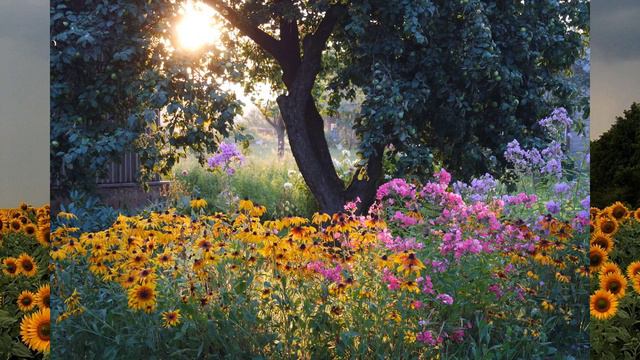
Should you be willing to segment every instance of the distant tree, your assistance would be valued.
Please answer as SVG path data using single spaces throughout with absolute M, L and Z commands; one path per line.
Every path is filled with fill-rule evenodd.
M 54 166 L 68 167 L 102 155 L 105 144 L 85 150 L 76 145 L 100 136 L 114 108 L 130 115 L 116 119 L 130 119 L 124 130 L 107 126 L 108 138 L 123 130 L 126 137 L 118 138 L 119 145 L 137 137 L 136 144 L 146 160 L 143 165 L 154 171 L 166 171 L 190 147 L 199 152 L 210 150 L 232 124 L 233 114 L 238 111 L 233 98 L 208 79 L 218 78 L 243 84 L 247 90 L 266 79 L 282 92 L 277 101 L 296 163 L 321 209 L 332 214 L 341 210 L 345 202 L 360 197 L 362 210 L 372 203 L 383 174 L 382 162 L 385 150 L 402 155 L 407 172 L 428 173 L 432 156 L 461 178 L 501 169 L 503 148 L 513 138 L 532 143 L 540 132 L 534 122 L 558 104 L 573 110 L 578 92 L 564 75 L 582 54 L 589 29 L 589 0 L 519 1 L 459 0 L 322 0 L 309 2 L 279 1 L 204 0 L 216 10 L 227 26 L 222 38 L 224 50 L 206 52 L 178 63 L 160 45 L 178 4 L 168 0 L 138 2 L 85 0 L 82 6 L 68 6 L 65 0 L 52 1 L 52 78 L 52 117 L 61 121 L 54 131 Z M 324 132 L 324 123 L 316 99 L 319 84 L 328 84 L 332 105 L 364 93 L 361 111 L 352 126 L 360 140 L 360 174 L 346 184 L 337 176 Z M 166 110 L 178 119 L 158 125 L 144 117 L 146 107 Z M 94 90 L 107 91 L 95 107 L 90 106 Z
M 276 103 L 268 100 L 264 100 L 255 101 L 255 105 L 262 115 L 267 123 L 273 128 L 277 139 L 277 155 L 281 160 L 285 154 L 285 145 L 286 127 Z
M 622 201 L 634 207 L 640 206 L 640 104 L 635 103 L 625 112 L 623 117 L 618 117 L 613 126 L 597 140 L 591 142 L 591 200 L 592 206 L 605 207 L 616 201 Z

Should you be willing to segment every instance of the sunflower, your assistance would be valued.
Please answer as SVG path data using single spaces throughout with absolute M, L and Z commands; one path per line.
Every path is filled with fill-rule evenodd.
M 16 276 L 20 274 L 20 269 L 17 262 L 17 259 L 12 257 L 8 257 L 4 259 L 3 260 L 3 271 L 6 275 L 11 276 Z
M 28 223 L 30 224 L 25 225 L 23 229 L 23 232 L 27 235 L 31 236 L 35 235 L 37 230 L 34 224 Z
M 50 318 L 50 308 L 46 308 L 25 316 L 22 320 L 20 326 L 20 334 L 23 342 L 29 346 L 32 350 L 44 353 L 49 353 L 50 349 L 50 333 L 51 329 Z
M 640 261 L 633 261 L 627 268 L 627 276 L 631 279 L 632 279 L 639 276 L 640 274 Z
M 640 294 L 640 276 L 635 276 L 637 277 L 631 278 L 632 286 L 636 293 Z
M 45 284 L 41 286 L 40 287 L 35 295 L 35 300 L 38 307 L 42 309 L 45 308 L 49 308 L 50 306 L 50 286 L 49 284 Z
M 36 276 L 38 269 L 35 260 L 29 254 L 23 253 L 18 257 L 17 262 L 20 273 L 28 277 Z
M 598 231 L 593 234 L 592 233 L 590 244 L 600 246 L 604 251 L 608 253 L 613 249 L 614 243 L 614 242 L 610 235 L 605 234 L 600 231 Z
M 11 220 L 10 225 L 9 225 L 11 230 L 15 232 L 19 232 L 22 228 L 22 222 L 18 219 L 15 218 Z
M 128 290 L 128 304 L 130 308 L 137 310 L 143 310 L 147 312 L 152 312 L 155 308 L 156 301 L 156 297 L 155 284 L 151 283 L 134 286 Z
M 606 262 L 601 266 L 600 271 L 601 275 L 607 275 L 613 273 L 622 274 L 622 272 L 618 265 L 612 262 Z
M 608 291 L 619 299 L 625 296 L 627 285 L 627 281 L 625 277 L 621 274 L 617 273 L 610 273 L 612 274 L 603 275 L 600 279 L 600 288 L 604 290 Z
M 178 310 L 168 311 L 162 313 L 162 317 L 164 322 L 163 326 L 167 328 L 177 326 L 180 322 L 181 316 L 179 308 Z
M 614 219 L 613 218 L 603 217 L 598 222 L 599 227 L 601 231 L 605 234 L 610 235 L 614 235 L 618 230 L 619 226 L 618 222 Z
M 640 222 L 640 208 L 639 208 L 634 211 L 633 216 L 635 219 L 635 220 Z
M 36 239 L 41 245 L 45 247 L 49 247 L 51 244 L 50 230 L 49 226 L 45 226 L 39 228 L 36 234 Z
M 35 306 L 36 305 L 35 298 L 35 294 L 30 291 L 26 290 L 23 290 L 18 297 L 17 302 L 18 308 L 23 312 L 28 312 L 32 310 Z
M 618 301 L 614 295 L 609 292 L 605 290 L 597 290 L 594 294 L 590 296 L 590 312 L 592 316 L 600 320 L 604 320 L 608 319 L 612 317 L 616 314 L 618 305 Z
M 626 219 L 630 216 L 629 211 L 622 203 L 618 201 L 609 207 L 609 212 L 616 220 L 621 221 Z
M 589 255 L 590 267 L 591 272 L 597 272 L 600 268 L 608 259 L 608 254 L 599 246 L 595 245 L 590 247 Z

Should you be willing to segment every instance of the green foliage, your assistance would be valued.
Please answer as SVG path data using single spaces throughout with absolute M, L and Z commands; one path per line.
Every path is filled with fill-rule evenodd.
M 72 213 L 83 219 L 80 230 L 85 231 L 99 231 L 115 221 L 118 215 L 118 211 L 102 203 L 100 199 L 96 196 L 86 192 L 75 190 L 69 193 L 69 202 L 61 205 L 60 211 Z M 54 228 L 58 219 L 53 219 Z
M 174 175 L 181 192 L 177 199 L 176 207 L 187 210 L 189 206 L 188 202 L 192 197 L 201 197 L 206 200 L 209 205 L 209 210 L 225 212 L 232 210 L 235 205 L 235 201 L 229 202 L 227 198 L 219 195 L 226 190 L 230 190 L 236 200 L 246 198 L 267 207 L 266 218 L 276 218 L 292 214 L 309 217 L 318 210 L 316 202 L 290 158 L 283 161 L 270 161 L 266 159 L 259 159 L 254 156 L 231 177 L 225 173 L 207 171 L 193 162 L 190 166 L 178 167 Z
M 165 46 L 162 38 L 170 34 L 180 3 L 166 0 L 135 2 L 121 0 L 108 2 L 96 1 L 71 2 L 58 0 L 51 2 L 51 162 L 52 178 L 66 189 L 82 186 L 90 188 L 96 176 L 104 174 L 108 161 L 119 158 L 126 150 L 136 150 L 142 161 L 142 179 L 149 179 L 153 173 L 168 173 L 176 162 L 190 149 L 201 155 L 215 150 L 219 141 L 232 128 L 234 115 L 239 112 L 239 104 L 233 95 L 220 90 L 220 82 L 238 77 L 231 63 L 225 62 L 225 53 L 212 48 L 196 57 Z M 160 110 L 164 113 L 160 122 Z
M 409 157 L 423 158 L 428 150 L 458 177 L 465 178 L 491 171 L 498 174 L 503 168 L 504 160 L 501 155 L 507 143 L 514 138 L 529 146 L 541 132 L 534 122 L 548 113 L 552 106 L 564 106 L 571 112 L 584 105 L 584 89 L 579 89 L 580 84 L 568 80 L 572 65 L 582 56 L 588 30 L 589 1 L 544 1 L 527 3 L 472 0 L 458 0 L 442 2 L 380 1 L 349 2 L 349 16 L 337 32 L 327 56 L 336 56 L 344 66 L 337 69 L 333 82 L 333 89 L 348 90 L 361 87 L 365 95 L 361 118 L 356 121 L 355 128 L 362 139 L 362 151 L 368 156 L 378 144 L 393 144 L 397 150 Z
M 635 208 L 640 206 L 640 157 L 640 104 L 635 103 L 625 112 L 623 117 L 618 117 L 615 124 L 597 140 L 591 142 L 591 176 L 592 192 L 591 197 L 593 206 L 604 208 L 618 200 L 631 205 Z
M 336 24 L 323 55 L 323 67 L 313 93 L 328 83 L 329 104 L 337 107 L 343 99 L 354 99 L 359 92 L 365 94 L 360 116 L 353 122 L 364 160 L 389 143 L 404 161 L 398 166 L 407 173 L 428 174 L 432 167 L 415 160 L 430 154 L 459 177 L 466 178 L 489 171 L 500 172 L 505 143 L 515 138 L 527 146 L 540 134 L 533 122 L 558 104 L 575 111 L 581 95 L 577 83 L 568 80 L 572 65 L 583 55 L 588 31 L 588 0 L 544 1 L 524 4 L 517 2 L 498 3 L 484 0 L 429 1 L 351 1 L 347 6 L 332 1 L 269 3 L 239 2 L 224 10 L 216 0 L 207 2 L 219 8 L 218 21 L 232 19 L 221 36 L 221 48 L 212 47 L 188 56 L 166 48 L 161 38 L 168 37 L 180 3 L 166 0 L 142 2 L 116 1 L 67 2 L 60 0 L 51 2 L 51 59 L 52 175 L 64 185 L 89 184 L 105 170 L 105 164 L 128 149 L 135 149 L 142 159 L 142 179 L 148 179 L 154 173 L 168 173 L 175 163 L 185 156 L 188 147 L 196 152 L 201 162 L 233 128 L 233 117 L 241 110 L 234 96 L 219 87 L 223 82 L 240 83 L 249 91 L 259 82 L 268 80 L 273 87 L 282 92 L 284 71 L 288 71 L 290 85 L 298 62 L 308 56 L 301 39 L 309 40 L 330 9 L 336 10 Z M 257 29 L 266 40 L 255 43 L 240 34 L 236 27 Z M 159 110 L 165 111 L 162 123 L 157 122 Z M 282 47 L 280 41 L 292 43 Z

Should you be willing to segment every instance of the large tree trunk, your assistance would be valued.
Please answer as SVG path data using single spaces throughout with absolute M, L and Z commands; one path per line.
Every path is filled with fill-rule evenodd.
M 375 148 L 366 166 L 368 178 L 360 180 L 355 179 L 347 186 L 340 179 L 335 170 L 324 132 L 324 122 L 316 107 L 311 91 L 321 67 L 322 53 L 331 34 L 338 21 L 347 14 L 347 6 L 339 3 L 331 5 L 320 22 L 315 32 L 304 37 L 301 45 L 297 21 L 281 17 L 280 22 L 280 39 L 276 39 L 243 17 L 232 7 L 219 0 L 205 0 L 244 35 L 250 38 L 277 61 L 283 71 L 282 78 L 289 93 L 278 97 L 277 101 L 285 126 L 292 152 L 301 173 L 323 212 L 331 214 L 343 211 L 344 203 L 360 198 L 359 212 L 365 212 L 373 202 L 377 186 L 382 177 L 382 145 Z
M 369 159 L 366 171 L 368 178 L 360 180 L 354 179 L 348 187 L 337 176 L 325 137 L 322 119 L 315 106 L 300 105 L 306 103 L 314 103 L 310 94 L 299 94 L 291 92 L 287 95 L 281 95 L 278 99 L 279 108 L 287 128 L 287 133 L 292 152 L 301 173 L 323 212 L 331 214 L 343 211 L 346 203 L 360 198 L 360 202 L 358 208 L 359 212 L 366 212 L 375 199 L 376 190 L 382 176 L 382 147 L 376 149 L 376 153 Z

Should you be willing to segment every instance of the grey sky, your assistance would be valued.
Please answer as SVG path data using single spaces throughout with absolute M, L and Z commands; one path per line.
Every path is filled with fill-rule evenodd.
M 591 59 L 592 63 L 591 72 L 591 138 L 595 139 L 608 129 L 615 120 L 615 116 L 621 116 L 624 110 L 628 109 L 633 102 L 640 102 L 640 0 L 591 0 Z
M 36 205 L 41 205 L 49 202 L 49 66 L 48 60 L 49 22 L 49 2 L 45 0 L 0 0 L 0 208 L 15 207 L 21 200 Z

